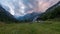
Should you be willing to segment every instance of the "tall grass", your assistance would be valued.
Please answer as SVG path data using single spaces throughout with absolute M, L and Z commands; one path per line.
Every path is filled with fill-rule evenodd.
M 27 23 L 14 23 L 8 24 L 0 23 L 0 34 L 60 34 L 60 22 L 55 22 L 51 21 L 51 22 L 46 21 L 43 23 L 31 23 L 33 24 Z

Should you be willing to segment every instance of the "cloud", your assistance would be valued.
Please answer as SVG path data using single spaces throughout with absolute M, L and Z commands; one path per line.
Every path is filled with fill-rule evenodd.
M 39 9 L 38 10 L 42 12 L 46 12 L 44 11 L 46 10 L 50 7 L 57 3 L 59 1 L 60 1 L 60 0 L 36 0 L 38 1 L 38 7 Z
M 36 12 L 36 13 L 39 12 L 37 13 L 41 12 L 45 12 L 46 9 L 47 11 L 47 9 L 55 4 L 59 1 L 60 1 L 60 0 L 1 0 L 0 3 L 3 7 L 4 9 L 5 7 L 5 10 L 9 11 L 12 15 L 17 16 L 23 16 L 29 13 Z

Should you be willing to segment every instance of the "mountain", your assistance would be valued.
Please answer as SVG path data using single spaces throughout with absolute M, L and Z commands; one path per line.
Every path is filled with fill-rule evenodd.
M 21 15 L 18 19 L 18 20 L 27 22 L 31 21 L 29 22 L 33 21 L 34 18 L 35 20 L 36 16 L 39 16 L 39 14 L 34 12 L 33 13 L 27 14 L 21 17 Z
M 0 5 L 0 21 L 4 21 L 8 22 L 6 21 L 11 22 L 11 21 L 14 22 L 24 22 L 22 21 L 26 22 L 29 21 L 27 22 L 32 21 L 33 21 L 34 18 L 40 14 L 34 12 L 29 14 L 23 15 L 25 16 L 21 16 L 17 18 L 16 18 L 7 11 Z
M 12 15 L 7 11 L 0 5 L 0 21 L 9 22 L 15 22 L 13 21 L 17 22 L 17 21 L 14 17 L 13 15 Z
M 47 11 L 41 14 L 41 15 L 37 20 L 39 19 L 42 20 L 54 19 L 59 17 L 60 19 L 60 1 L 54 5 L 46 10 Z

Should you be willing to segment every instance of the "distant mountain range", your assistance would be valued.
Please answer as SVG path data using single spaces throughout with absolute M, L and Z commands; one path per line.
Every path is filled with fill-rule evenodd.
M 27 14 L 21 17 L 22 16 L 18 17 L 18 20 L 25 21 L 33 21 L 33 19 L 37 18 L 35 17 L 40 15 L 40 14 L 33 12 L 34 13 Z

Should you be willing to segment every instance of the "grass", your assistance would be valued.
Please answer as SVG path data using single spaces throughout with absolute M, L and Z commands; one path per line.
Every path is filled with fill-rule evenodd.
M 5 24 L 1 22 L 0 23 L 0 34 L 60 34 L 60 22 L 56 22 L 50 21 L 51 22 L 48 21 L 44 21 L 46 22 L 41 23 L 43 22 L 37 23 L 31 23 L 33 24 L 27 23 L 17 23 Z

